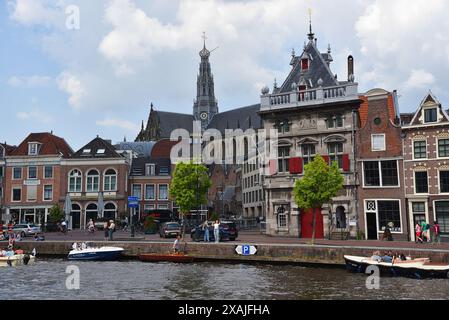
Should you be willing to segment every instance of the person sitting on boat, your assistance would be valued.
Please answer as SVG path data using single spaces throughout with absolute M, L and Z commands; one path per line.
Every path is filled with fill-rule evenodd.
M 393 256 L 391 252 L 385 253 L 387 252 L 385 252 L 381 259 L 381 262 L 390 263 L 394 262 L 393 261 Z
M 376 262 L 381 262 L 382 258 L 380 254 L 380 251 L 376 250 L 375 252 L 374 250 L 373 256 L 372 254 L 371 260 L 378 261 Z
M 81 249 L 83 250 L 87 249 L 87 246 L 85 242 L 84 241 L 81 245 Z
M 14 252 L 16 255 L 20 254 L 24 254 L 24 252 L 20 247 Z
M 78 250 L 78 245 L 75 241 L 72 245 L 72 249 L 74 250 Z

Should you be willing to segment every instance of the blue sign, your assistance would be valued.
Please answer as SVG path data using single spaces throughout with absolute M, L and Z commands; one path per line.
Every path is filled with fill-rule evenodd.
M 129 202 L 135 202 L 139 201 L 139 198 L 135 196 L 129 196 L 128 199 Z
M 242 248 L 242 255 L 249 255 L 250 253 L 250 246 L 248 245 L 243 245 Z
M 240 245 L 236 246 L 235 250 L 237 254 L 245 256 L 255 255 L 257 253 L 257 249 L 255 246 L 251 245 Z
M 138 208 L 139 206 L 139 198 L 137 197 L 132 196 L 128 197 L 128 207 L 131 208 Z

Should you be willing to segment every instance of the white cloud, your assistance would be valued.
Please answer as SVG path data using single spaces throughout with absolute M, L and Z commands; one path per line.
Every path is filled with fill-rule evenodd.
M 15 21 L 25 25 L 36 25 L 55 26 L 64 22 L 64 10 L 63 1 L 60 0 L 56 1 L 45 0 L 41 1 L 31 0 L 16 0 L 14 1 L 8 1 L 8 5 L 10 12 L 10 18 Z
M 59 75 L 57 81 L 59 89 L 69 94 L 69 100 L 68 98 L 69 105 L 76 110 L 79 110 L 81 105 L 82 100 L 86 93 L 86 91 L 83 85 L 77 76 L 69 72 L 65 71 Z
M 114 127 L 119 128 L 135 133 L 139 131 L 139 126 L 129 121 L 121 119 L 109 118 L 107 118 L 103 120 L 97 120 L 96 123 L 98 126 L 109 127 Z
M 9 78 L 7 82 L 9 86 L 18 87 L 39 87 L 51 85 L 53 82 L 53 78 L 48 76 L 44 76 L 35 75 L 31 76 L 13 76 Z
M 36 108 L 32 109 L 34 110 L 28 111 L 22 111 L 17 113 L 16 115 L 19 120 L 26 121 L 30 121 L 47 124 L 53 122 L 53 117 L 43 112 Z
M 405 85 L 410 88 L 430 88 L 432 84 L 433 85 L 435 81 L 435 77 L 430 73 L 425 71 L 426 70 L 412 70 L 410 76 L 406 82 Z

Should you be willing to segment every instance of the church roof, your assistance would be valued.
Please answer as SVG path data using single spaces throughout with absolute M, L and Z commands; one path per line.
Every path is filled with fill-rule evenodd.
M 235 109 L 215 115 L 208 127 L 209 128 L 217 129 L 222 133 L 224 133 L 226 129 L 235 129 L 239 128 L 244 131 L 249 128 L 258 129 L 262 128 L 261 119 L 258 113 L 260 110 L 260 104 L 256 104 L 249 106 Z
M 192 134 L 193 128 L 194 116 L 187 114 L 176 113 L 161 111 L 155 111 L 159 119 L 160 129 L 160 138 L 170 138 L 171 133 L 176 129 L 185 129 Z
M 116 150 L 121 150 L 132 151 L 137 154 L 138 157 L 143 157 L 151 155 L 152 150 L 156 142 L 152 141 L 147 142 L 146 141 L 142 142 L 121 142 L 115 145 Z
M 308 88 L 315 88 L 319 87 L 318 81 L 322 79 L 322 87 L 330 87 L 339 85 L 339 82 L 335 78 L 330 69 L 325 59 L 329 54 L 324 54 L 325 57 L 319 51 L 314 41 L 309 41 L 303 52 L 300 56 L 295 56 L 292 61 L 293 68 L 282 86 L 273 93 L 286 93 L 292 91 L 292 84 L 306 83 Z M 309 67 L 306 71 L 301 69 L 301 58 L 309 58 Z

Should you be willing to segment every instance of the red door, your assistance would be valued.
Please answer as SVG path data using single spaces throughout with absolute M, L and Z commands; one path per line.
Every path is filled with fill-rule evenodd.
M 324 239 L 324 235 L 323 216 L 321 213 L 321 209 L 311 209 L 307 211 L 301 211 L 301 237 L 308 239 L 312 238 L 313 226 L 313 211 L 316 210 L 316 216 L 315 235 L 315 239 Z

